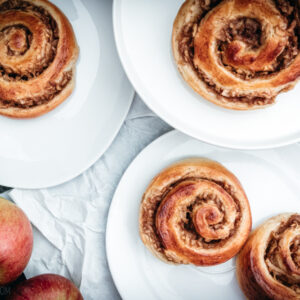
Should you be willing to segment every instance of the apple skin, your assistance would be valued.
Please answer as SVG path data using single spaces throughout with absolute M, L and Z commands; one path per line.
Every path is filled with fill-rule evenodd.
M 7 299 L 10 300 L 73 300 L 84 300 L 80 292 L 76 286 L 69 280 L 61 276 L 52 274 L 45 274 L 34 277 L 19 284 L 14 288 L 11 294 Z
M 13 203 L 3 198 L 0 198 L 0 286 L 3 286 L 16 280 L 23 272 L 27 265 L 31 256 L 33 245 L 33 234 L 30 222 L 24 212 Z

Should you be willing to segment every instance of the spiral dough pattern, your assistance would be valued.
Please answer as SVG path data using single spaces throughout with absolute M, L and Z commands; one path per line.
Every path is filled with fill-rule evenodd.
M 299 17 L 300 7 L 299 1 L 285 0 L 253 0 L 249 1 L 239 0 L 187 0 L 180 9 L 173 27 L 173 51 L 176 63 L 180 72 L 188 84 L 192 86 L 195 91 L 211 102 L 230 109 L 244 110 L 261 108 L 272 104 L 279 93 L 292 89 L 300 77 L 300 57 L 299 53 L 300 45 L 300 21 Z
M 166 169 L 153 179 L 143 197 L 140 209 L 140 233 L 142 240 L 150 251 L 165 262 L 179 264 L 192 264 L 202 266 L 214 265 L 227 261 L 237 253 L 245 242 L 251 229 L 251 214 L 247 198 L 239 182 L 235 176 L 218 163 L 204 159 L 190 159 L 175 164 Z
M 49 111 L 58 105 L 69 96 L 74 87 L 75 65 L 78 55 L 78 48 L 72 27 L 67 19 L 58 8 L 46 0 L 0 0 L 0 114 L 18 118 L 28 118 L 37 116 Z
M 241 287 L 248 299 L 276 299 L 280 300 L 287 299 L 300 299 L 300 215 L 288 213 L 274 217 L 270 219 L 253 232 L 239 256 L 237 262 L 237 276 Z

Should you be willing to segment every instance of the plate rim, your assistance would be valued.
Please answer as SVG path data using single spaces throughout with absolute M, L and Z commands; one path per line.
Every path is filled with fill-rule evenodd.
M 108 253 L 111 253 L 110 248 L 110 243 L 109 241 L 111 234 L 108 233 L 112 230 L 113 225 L 111 219 L 112 221 L 112 214 L 113 208 L 117 205 L 115 199 L 119 193 L 120 188 L 121 190 L 121 185 L 124 179 L 127 175 L 134 164 L 143 154 L 147 149 L 154 146 L 170 136 L 178 134 L 183 134 L 179 131 L 175 129 L 162 135 L 154 140 L 139 152 L 129 164 L 117 185 L 117 187 L 113 195 L 109 209 L 107 219 L 105 235 L 105 248 L 108 266 L 111 275 L 114 283 L 117 289 L 120 294 L 122 299 L 126 299 L 125 293 L 120 287 L 119 280 L 117 279 L 116 272 L 112 266 L 112 256 Z
M 150 96 L 147 98 L 144 86 L 139 84 L 138 77 L 132 65 L 126 55 L 126 50 L 123 44 L 123 39 L 120 13 L 122 0 L 113 0 L 113 30 L 118 54 L 124 70 L 128 78 L 135 90 L 150 109 L 166 122 L 174 128 L 193 138 L 194 138 L 210 145 L 216 146 L 228 149 L 244 150 L 248 151 L 257 150 L 264 150 L 280 148 L 300 142 L 300 132 L 298 137 L 291 138 L 286 137 L 281 140 L 280 138 L 276 138 L 275 142 L 271 140 L 264 145 L 255 145 L 255 143 L 250 143 L 245 146 L 237 143 L 235 144 L 228 142 L 213 141 L 204 137 L 201 137 L 187 127 L 181 125 L 175 117 L 165 111 L 161 111 L 154 98 Z
M 86 166 L 82 168 L 77 172 L 72 173 L 74 174 L 67 177 L 67 176 L 63 179 L 59 179 L 56 181 L 54 181 L 50 184 L 39 184 L 41 185 L 32 184 L 31 186 L 27 185 L 18 185 L 2 183 L 0 185 L 4 187 L 8 187 L 14 189 L 29 189 L 31 190 L 36 189 L 40 189 L 51 188 L 68 182 L 74 179 L 82 174 L 95 164 L 102 156 L 108 149 L 115 139 L 124 123 L 134 99 L 135 93 L 135 92 L 132 88 L 131 94 L 129 98 L 128 105 L 127 109 L 123 112 L 122 118 L 119 119 L 123 121 L 121 122 L 116 126 L 114 131 L 110 138 L 107 141 L 103 147 L 103 149 L 96 154 L 86 165 Z
M 128 87 L 128 97 L 124 97 L 126 100 L 122 106 L 124 106 L 123 111 L 120 111 L 119 116 L 120 114 L 119 122 L 115 124 L 112 129 L 112 133 L 109 138 L 107 138 L 106 142 L 102 144 L 100 151 L 95 151 L 95 154 L 88 160 L 76 172 L 72 172 L 68 175 L 57 178 L 59 179 L 47 180 L 42 180 L 50 183 L 42 182 L 39 184 L 34 183 L 33 180 L 31 184 L 14 184 L 13 182 L 5 181 L 0 183 L 1 186 L 19 189 L 41 189 L 54 187 L 67 182 L 79 176 L 87 170 L 97 162 L 108 149 L 115 139 L 121 128 L 128 114 L 133 102 L 135 94 L 135 90 L 132 85 L 127 76 L 121 63 L 120 72 L 123 72 L 124 76 L 124 82 Z M 116 44 L 114 37 L 112 37 L 114 44 Z M 96 0 L 98 6 L 100 5 L 100 1 L 99 4 Z M 112 32 L 114 30 L 112 24 Z M 96 26 L 97 30 L 100 29 Z M 112 7 L 112 13 L 113 11 L 113 5 Z M 118 50 L 117 53 L 118 59 Z

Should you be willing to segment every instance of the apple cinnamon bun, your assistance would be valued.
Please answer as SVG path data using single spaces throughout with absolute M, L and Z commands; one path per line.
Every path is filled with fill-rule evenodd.
M 273 299 L 277 300 L 300 299 L 300 214 L 285 213 L 274 217 L 270 219 L 263 224 L 252 233 L 244 248 L 240 253 L 237 260 L 237 277 L 243 291 L 248 299 Z
M 299 17 L 300 1 L 282 0 L 186 0 L 180 9 L 173 26 L 173 52 L 177 66 L 185 81 L 197 92 L 206 99 L 220 106 L 231 109 L 244 110 L 262 108 L 274 103 L 277 95 L 294 87 L 300 76 L 300 21 Z
M 219 264 L 228 260 L 237 254 L 247 239 L 251 228 L 251 214 L 249 204 L 244 191 L 237 178 L 219 163 L 205 159 L 194 158 L 182 161 L 170 166 L 155 177 L 148 187 L 143 197 L 140 208 L 139 225 L 141 239 L 148 249 L 164 262 L 176 264 L 193 264 L 199 266 L 206 266 Z
M 11 117 L 20 118 L 29 118 L 38 116 L 52 110 L 67 98 L 71 93 L 74 87 L 75 67 L 78 55 L 78 49 L 72 26 L 62 12 L 55 6 L 47 0 L 0 0 L 0 114 Z

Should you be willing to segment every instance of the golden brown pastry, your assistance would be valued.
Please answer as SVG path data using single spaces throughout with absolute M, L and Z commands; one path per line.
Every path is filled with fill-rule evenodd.
M 74 87 L 75 71 L 75 66 L 78 55 L 78 48 L 72 27 L 68 20 L 58 8 L 46 0 L 0 0 L 0 114 L 16 118 L 29 118 L 38 116 L 52 110 L 67 98 L 71 93 Z
M 300 299 L 300 214 L 285 213 L 269 219 L 252 233 L 244 248 L 240 253 L 237 260 L 237 278 L 242 289 L 247 298 L 253 300 L 262 299 L 272 299 L 279 300 Z
M 154 178 L 148 187 L 141 202 L 139 222 L 140 228 L 140 235 L 143 242 L 150 251 L 164 262 L 178 264 L 192 264 L 200 266 L 216 265 L 224 262 L 236 255 L 246 241 L 251 229 L 251 214 L 249 204 L 244 191 L 237 178 L 220 164 L 206 159 L 195 158 L 178 162 L 164 170 Z
M 262 108 L 274 103 L 277 95 L 294 87 L 300 76 L 300 57 L 299 52 L 300 46 L 299 35 L 300 37 L 299 1 L 281 0 L 186 0 L 180 9 L 173 26 L 173 53 L 179 70 L 186 82 L 198 93 L 206 99 L 220 106 L 231 109 L 244 110 Z

